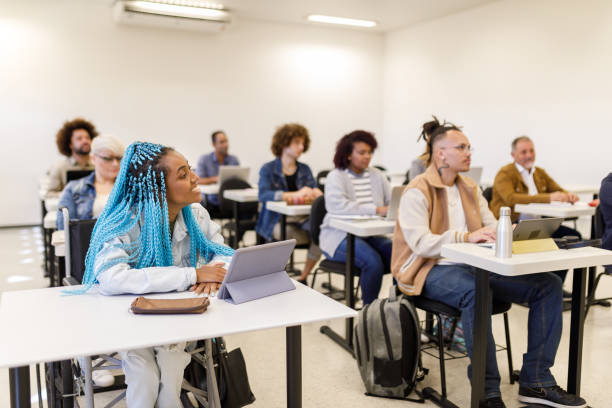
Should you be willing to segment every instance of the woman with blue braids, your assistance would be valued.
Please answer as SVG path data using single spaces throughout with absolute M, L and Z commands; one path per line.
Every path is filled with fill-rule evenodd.
M 86 269 L 83 281 L 85 290 L 97 284 L 101 293 L 107 295 L 131 293 L 135 294 L 191 290 L 197 293 L 213 294 L 219 287 L 226 273 L 223 265 L 227 264 L 233 254 L 233 250 L 224 245 L 219 226 L 211 221 L 208 213 L 199 204 L 201 198 L 197 182 L 199 178 L 191 169 L 185 157 L 171 148 L 149 143 L 136 142 L 129 146 L 121 163 L 120 171 L 108 201 L 94 228 L 86 260 Z M 185 343 L 121 352 L 122 364 L 128 386 L 126 399 L 128 407 L 181 407 L 180 390 L 184 370 L 190 359 Z

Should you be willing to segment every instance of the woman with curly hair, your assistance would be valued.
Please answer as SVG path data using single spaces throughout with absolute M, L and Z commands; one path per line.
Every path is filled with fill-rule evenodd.
M 334 159 L 335 168 L 327 175 L 325 187 L 325 202 L 328 213 L 325 217 L 321 227 L 320 240 L 320 247 L 327 258 L 333 261 L 346 262 L 347 248 L 346 233 L 331 226 L 329 221 L 333 215 L 386 215 L 390 199 L 390 186 L 384 174 L 369 164 L 378 142 L 372 133 L 361 130 L 356 130 L 341 138 L 337 144 Z M 383 275 L 389 271 L 390 265 L 392 241 L 384 236 L 373 236 L 366 238 L 355 238 L 355 264 L 360 270 L 360 280 L 363 304 L 368 304 L 378 297 Z
M 91 145 L 92 141 L 98 134 L 94 125 L 90 122 L 82 118 L 77 118 L 70 121 L 66 121 L 56 135 L 56 142 L 58 150 L 65 158 L 59 161 L 51 167 L 48 173 L 49 183 L 46 191 L 53 191 L 57 192 L 62 191 L 67 182 L 67 171 L 72 170 L 93 170 L 93 165 L 90 157 Z
M 257 221 L 256 232 L 268 241 L 277 240 L 281 237 L 279 213 L 267 210 L 266 205 L 267 201 L 310 202 L 322 194 L 321 190 L 316 187 L 316 182 L 308 165 L 298 161 L 300 155 L 308 150 L 310 143 L 309 131 L 303 126 L 296 123 L 280 126 L 275 133 L 272 140 L 271 149 L 276 158 L 261 167 L 259 181 L 259 200 L 263 205 Z M 309 226 L 308 217 L 287 217 L 287 239 L 295 238 L 298 244 L 305 244 L 310 241 L 308 231 Z M 320 250 L 315 244 L 311 243 L 308 252 L 306 264 L 298 280 L 303 283 L 321 256 Z
M 218 289 L 226 273 L 225 266 L 235 251 L 224 245 L 219 225 L 211 221 L 208 214 L 199 203 L 201 198 L 197 182 L 199 178 L 191 169 L 185 157 L 171 148 L 151 143 L 135 142 L 128 147 L 108 201 L 94 228 L 86 258 L 83 288 L 70 293 L 83 293 L 96 284 L 103 295 L 182 291 L 189 289 L 198 293 L 212 294 Z M 180 391 L 184 370 L 191 358 L 184 343 L 121 352 L 122 366 L 128 386 L 126 399 L 128 407 L 181 407 Z

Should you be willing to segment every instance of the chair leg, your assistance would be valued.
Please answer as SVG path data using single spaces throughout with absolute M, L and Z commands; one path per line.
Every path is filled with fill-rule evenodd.
M 437 335 L 438 341 L 439 359 L 440 371 L 441 383 L 442 396 L 445 400 L 447 396 L 446 389 L 445 364 L 444 340 L 443 336 L 442 323 L 442 318 L 440 314 L 437 314 L 438 328 Z
M 452 320 L 451 326 L 448 335 L 446 339 L 447 342 L 448 340 L 448 345 L 447 350 L 451 350 L 453 343 L 454 334 L 458 323 L 458 319 L 453 317 Z
M 506 311 L 503 315 L 505 331 L 506 347 L 508 362 L 509 372 L 510 384 L 514 384 L 515 381 L 514 374 L 512 356 L 510 336 L 509 329 L 509 324 L 508 315 Z
M 83 364 L 82 370 L 84 375 L 85 381 L 85 390 L 86 408 L 94 408 L 94 398 L 92 374 L 92 361 L 90 356 L 86 356 L 82 358 Z
M 311 288 L 314 288 L 316 277 L 319 270 L 319 268 L 315 268 L 315 270 L 314 270 L 311 282 Z

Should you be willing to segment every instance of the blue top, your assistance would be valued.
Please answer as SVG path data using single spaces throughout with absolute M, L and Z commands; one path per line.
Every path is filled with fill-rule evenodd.
M 274 226 L 280 221 L 280 214 L 276 212 L 267 210 L 266 205 L 266 201 L 277 201 L 282 200 L 282 193 L 288 191 L 288 186 L 284 175 L 282 171 L 282 164 L 280 158 L 277 158 L 265 164 L 260 168 L 258 187 L 258 197 L 262 207 L 257 220 L 256 228 L 256 232 L 267 240 L 273 240 L 273 232 Z M 305 186 L 313 188 L 316 188 L 316 182 L 308 165 L 297 161 L 296 179 L 296 184 L 298 190 Z
M 224 159 L 223 163 L 220 164 L 214 151 L 210 153 L 202 155 L 198 160 L 196 172 L 199 177 L 204 178 L 217 176 L 219 172 L 219 167 L 222 165 L 233 165 L 237 166 L 241 164 L 236 156 L 228 154 Z M 211 203 L 215 205 L 219 205 L 218 195 L 206 195 L 206 199 Z
M 600 208 L 602 213 L 605 226 L 602 239 L 602 248 L 612 250 L 612 173 L 611 173 L 602 180 L 599 196 L 600 200 Z
M 64 187 L 58 203 L 57 218 L 56 224 L 58 230 L 64 230 L 64 224 L 61 209 L 65 207 L 68 209 L 70 219 L 85 220 L 93 218 L 93 205 L 96 197 L 95 182 L 95 171 L 89 175 L 80 179 L 71 181 Z

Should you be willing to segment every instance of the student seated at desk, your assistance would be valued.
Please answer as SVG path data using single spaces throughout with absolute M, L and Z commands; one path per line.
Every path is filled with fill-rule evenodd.
M 98 283 L 101 294 L 109 295 L 192 290 L 199 293 L 212 294 L 217 290 L 227 271 L 219 265 L 229 262 L 233 250 L 224 245 L 219 226 L 211 221 L 207 212 L 201 207 L 197 176 L 191 169 L 185 157 L 171 148 L 149 143 L 136 142 L 130 145 L 122 162 L 119 174 L 109 200 L 94 229 L 89 248 L 83 282 L 86 288 Z M 181 407 L 180 392 L 184 369 L 190 360 L 190 355 L 185 351 L 186 343 L 170 345 L 120 352 L 127 385 L 127 404 L 130 408 Z
M 325 186 L 325 204 L 327 213 L 321 226 L 320 239 L 320 247 L 327 258 L 333 261 L 346 262 L 347 244 L 346 233 L 330 226 L 331 215 L 386 215 L 390 199 L 390 186 L 383 172 L 369 166 L 373 153 L 377 146 L 377 142 L 373 134 L 362 130 L 356 130 L 342 137 L 337 144 L 334 159 L 335 169 L 328 174 Z M 365 238 L 355 238 L 354 264 L 361 270 L 360 279 L 363 305 L 369 304 L 378 297 L 383 275 L 388 271 L 391 257 L 391 241 L 382 235 Z
M 578 196 L 565 190 L 560 186 L 541 168 L 535 166 L 535 151 L 534 144 L 528 136 L 520 136 L 513 140 L 511 154 L 514 161 L 500 169 L 495 178 L 492 188 L 492 196 L 490 207 L 495 216 L 499 218 L 499 210 L 503 205 L 511 208 L 511 219 L 513 223 L 524 219 L 535 218 L 528 214 L 517 214 L 514 210 L 514 204 L 549 203 L 555 201 L 575 203 L 579 200 Z M 582 240 L 581 234 L 574 229 L 561 225 L 551 237 L 556 238 L 561 238 L 565 236 L 575 236 Z M 568 270 L 554 272 L 564 281 Z M 564 292 L 564 297 L 571 298 L 571 292 Z
M 218 183 L 219 167 L 228 165 L 237 166 L 241 165 L 237 157 L 228 153 L 229 147 L 228 139 L 224 131 L 218 130 L 212 133 L 211 138 L 214 151 L 201 156 L 198 160 L 196 172 L 199 178 L 198 183 L 206 185 Z M 217 218 L 221 215 L 219 205 L 219 199 L 218 195 L 209 195 L 205 196 L 205 207 L 212 218 Z
M 262 166 L 259 174 L 258 191 L 259 201 L 263 204 L 257 220 L 256 232 L 268 241 L 279 240 L 281 236 L 280 223 L 280 214 L 266 209 L 267 201 L 311 201 L 323 194 L 316 186 L 316 182 L 308 165 L 298 161 L 300 155 L 308 150 L 310 143 L 309 131 L 303 126 L 296 123 L 291 123 L 279 127 L 272 138 L 271 149 L 276 158 Z M 309 225 L 307 216 L 302 217 L 288 217 L 286 237 L 290 239 L 295 238 L 298 245 L 307 244 L 310 240 L 308 232 Z M 321 251 L 314 243 L 310 243 L 306 263 L 298 281 L 305 284 L 307 277 L 321 256 Z
M 58 150 L 65 158 L 59 161 L 52 166 L 48 172 L 48 179 L 47 192 L 60 192 L 67 183 L 67 171 L 72 170 L 89 170 L 93 169 L 93 165 L 91 161 L 90 154 L 92 140 L 98 135 L 94 125 L 90 122 L 81 118 L 75 118 L 74 120 L 66 121 L 56 135 L 56 142 Z
M 457 126 L 445 123 L 439 125 L 427 138 L 431 157 L 428 169 L 409 184 L 401 199 L 393 241 L 392 272 L 401 291 L 409 296 L 420 295 L 446 304 L 460 310 L 468 354 L 472 357 L 475 299 L 475 280 L 470 266 L 450 262 L 440 257 L 442 245 L 459 242 L 475 243 L 495 240 L 496 220 L 479 188 L 471 179 L 462 177 L 459 173 L 470 169 L 471 147 L 467 138 Z M 528 322 L 528 343 L 519 380 L 519 401 L 556 407 L 587 407 L 584 400 L 568 393 L 558 386 L 550 370 L 554 363 L 562 332 L 562 286 L 560 278 L 556 274 L 548 273 L 508 277 L 491 273 L 489 279 L 493 296 L 502 301 L 528 304 L 530 308 Z M 485 391 L 486 403 L 480 406 L 505 408 L 500 391 L 500 379 L 489 315 L 486 358 Z M 467 376 L 471 378 L 471 365 Z
M 67 208 L 71 220 L 86 220 L 96 218 L 100 215 L 107 201 L 119 171 L 120 163 L 125 151 L 124 143 L 112 136 L 105 135 L 95 138 L 91 145 L 92 159 L 94 170 L 89 176 L 76 180 L 70 181 L 63 190 L 58 203 L 57 230 L 63 230 L 64 224 L 62 209 Z

